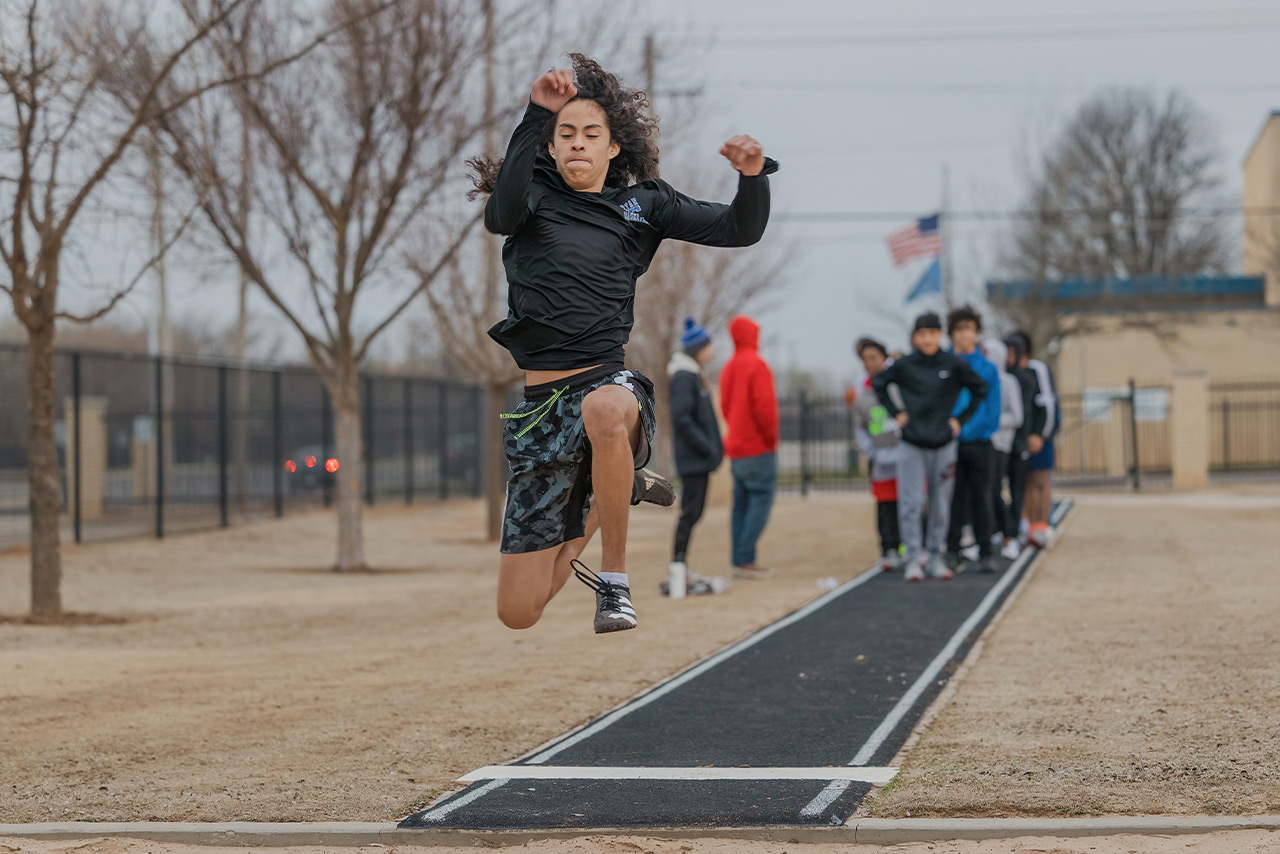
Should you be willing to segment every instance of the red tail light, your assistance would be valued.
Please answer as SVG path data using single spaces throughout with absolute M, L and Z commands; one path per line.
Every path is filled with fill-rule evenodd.
M 339 468 L 339 461 L 335 458 L 329 458 L 325 464 L 325 470 L 330 473 L 335 473 Z
M 284 465 L 285 471 L 289 473 L 294 473 L 297 469 L 297 464 L 292 460 L 287 460 Z
M 304 462 L 307 468 L 314 468 L 317 462 L 317 458 L 313 455 L 309 455 L 305 457 Z

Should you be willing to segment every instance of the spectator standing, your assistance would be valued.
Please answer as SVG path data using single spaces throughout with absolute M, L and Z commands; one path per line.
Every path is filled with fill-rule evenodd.
M 977 345 L 981 327 L 981 316 L 968 305 L 953 310 L 948 317 L 948 330 L 952 344 L 952 353 L 966 361 L 985 384 L 985 391 L 979 398 L 976 412 L 963 426 L 958 438 L 957 458 L 947 546 L 948 556 L 953 566 L 959 566 L 963 559 L 960 555 L 963 526 L 971 525 L 979 552 L 979 570 L 992 573 L 997 567 L 991 541 L 995 526 L 991 506 L 992 482 L 994 476 L 995 452 L 991 439 L 1000 426 L 1001 404 L 1001 384 L 998 371 L 981 353 Z M 969 407 L 971 391 L 964 390 L 956 401 L 953 414 L 957 415 Z
M 952 573 L 943 560 L 942 550 L 948 529 L 956 459 L 956 440 L 964 424 L 974 416 L 987 390 L 986 384 L 964 358 L 940 350 L 942 331 L 940 317 L 930 312 L 916 318 L 912 335 L 913 351 L 885 368 L 871 380 L 878 399 L 903 430 L 897 458 L 899 530 L 906 545 L 906 581 L 921 582 L 927 573 L 934 578 L 951 579 Z M 952 414 L 962 390 L 970 392 L 969 405 L 957 415 Z M 927 536 L 922 537 L 922 517 L 928 488 L 929 515 Z M 888 390 L 895 383 L 900 391 L 902 405 L 898 404 Z
M 675 466 L 681 481 L 681 513 L 676 525 L 668 585 L 672 597 L 723 592 L 728 586 L 727 579 L 704 577 L 687 571 L 687 554 L 693 528 L 701 518 L 705 507 L 711 473 L 722 464 L 724 452 L 719 426 L 710 395 L 703 377 L 703 371 L 713 358 L 714 350 L 710 334 L 691 317 L 685 320 L 680 349 L 674 353 L 668 366 L 670 415 Z
M 1024 332 L 1017 332 L 1024 344 L 1027 368 L 1035 382 L 1035 395 L 1031 415 L 1031 429 L 1028 438 L 1028 483 L 1023 516 L 1028 520 L 1028 542 L 1040 548 L 1049 546 L 1049 520 L 1052 504 L 1052 473 L 1056 463 L 1054 438 L 1060 425 L 1058 402 L 1051 371 L 1045 363 L 1033 357 L 1033 348 L 1030 336 Z
M 721 404 L 727 427 L 724 448 L 730 460 L 734 489 L 731 528 L 733 577 L 758 580 L 770 577 L 773 572 L 757 563 L 756 544 L 768 521 L 776 491 L 779 414 L 772 372 L 758 352 L 759 325 L 747 317 L 737 316 L 730 321 L 729 330 L 735 346 L 735 353 L 722 370 L 720 380 Z
M 1008 369 L 1019 385 L 1024 416 L 1023 423 L 1015 433 L 1013 449 L 1008 464 L 1008 476 L 1010 500 L 1004 509 L 1004 530 L 1007 536 L 1015 538 L 1014 542 L 1020 545 L 1023 532 L 1021 526 L 1027 482 L 1030 452 L 1028 446 L 1034 409 L 1037 383 L 1034 372 L 1029 367 L 1024 338 L 1016 333 L 1007 337 L 1004 342 L 1008 349 Z
M 1019 551 L 1017 523 L 1009 524 L 1003 495 L 1006 476 L 1009 471 L 1017 434 L 1025 420 L 1020 382 L 1008 370 L 1008 349 L 1002 340 L 989 338 L 982 345 L 984 357 L 997 369 L 1001 387 L 1001 408 L 998 430 L 991 436 L 994 455 L 992 471 L 991 510 L 994 523 L 994 532 L 991 539 L 993 549 L 999 549 L 1003 557 L 1011 560 L 1018 557 Z
M 855 349 L 865 368 L 867 377 L 854 399 L 854 422 L 855 440 L 859 451 L 868 462 L 872 493 L 877 503 L 877 524 L 884 572 L 902 568 L 901 543 L 898 519 L 897 450 L 902 432 L 897 422 L 879 402 L 872 387 L 872 379 L 891 363 L 884 345 L 872 338 L 861 338 L 855 345 Z

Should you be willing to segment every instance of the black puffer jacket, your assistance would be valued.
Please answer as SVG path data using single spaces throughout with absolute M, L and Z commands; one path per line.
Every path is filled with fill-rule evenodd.
M 724 453 L 719 427 L 710 394 L 702 380 L 697 362 L 682 352 L 674 355 L 668 369 L 670 380 L 669 392 L 674 454 L 677 472 L 681 476 L 711 473 L 723 462 Z

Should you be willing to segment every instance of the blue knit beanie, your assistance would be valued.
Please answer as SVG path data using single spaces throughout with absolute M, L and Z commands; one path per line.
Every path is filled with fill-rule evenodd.
M 693 317 L 687 317 L 684 322 L 684 329 L 681 340 L 681 349 L 686 350 L 697 349 L 710 342 L 711 338 L 706 329 L 698 325 Z

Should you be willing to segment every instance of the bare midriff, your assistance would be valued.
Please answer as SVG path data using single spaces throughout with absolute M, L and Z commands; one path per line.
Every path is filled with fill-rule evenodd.
M 555 382 L 600 367 L 600 365 L 595 365 L 582 368 L 557 371 L 526 371 L 525 381 L 527 386 L 532 386 Z

